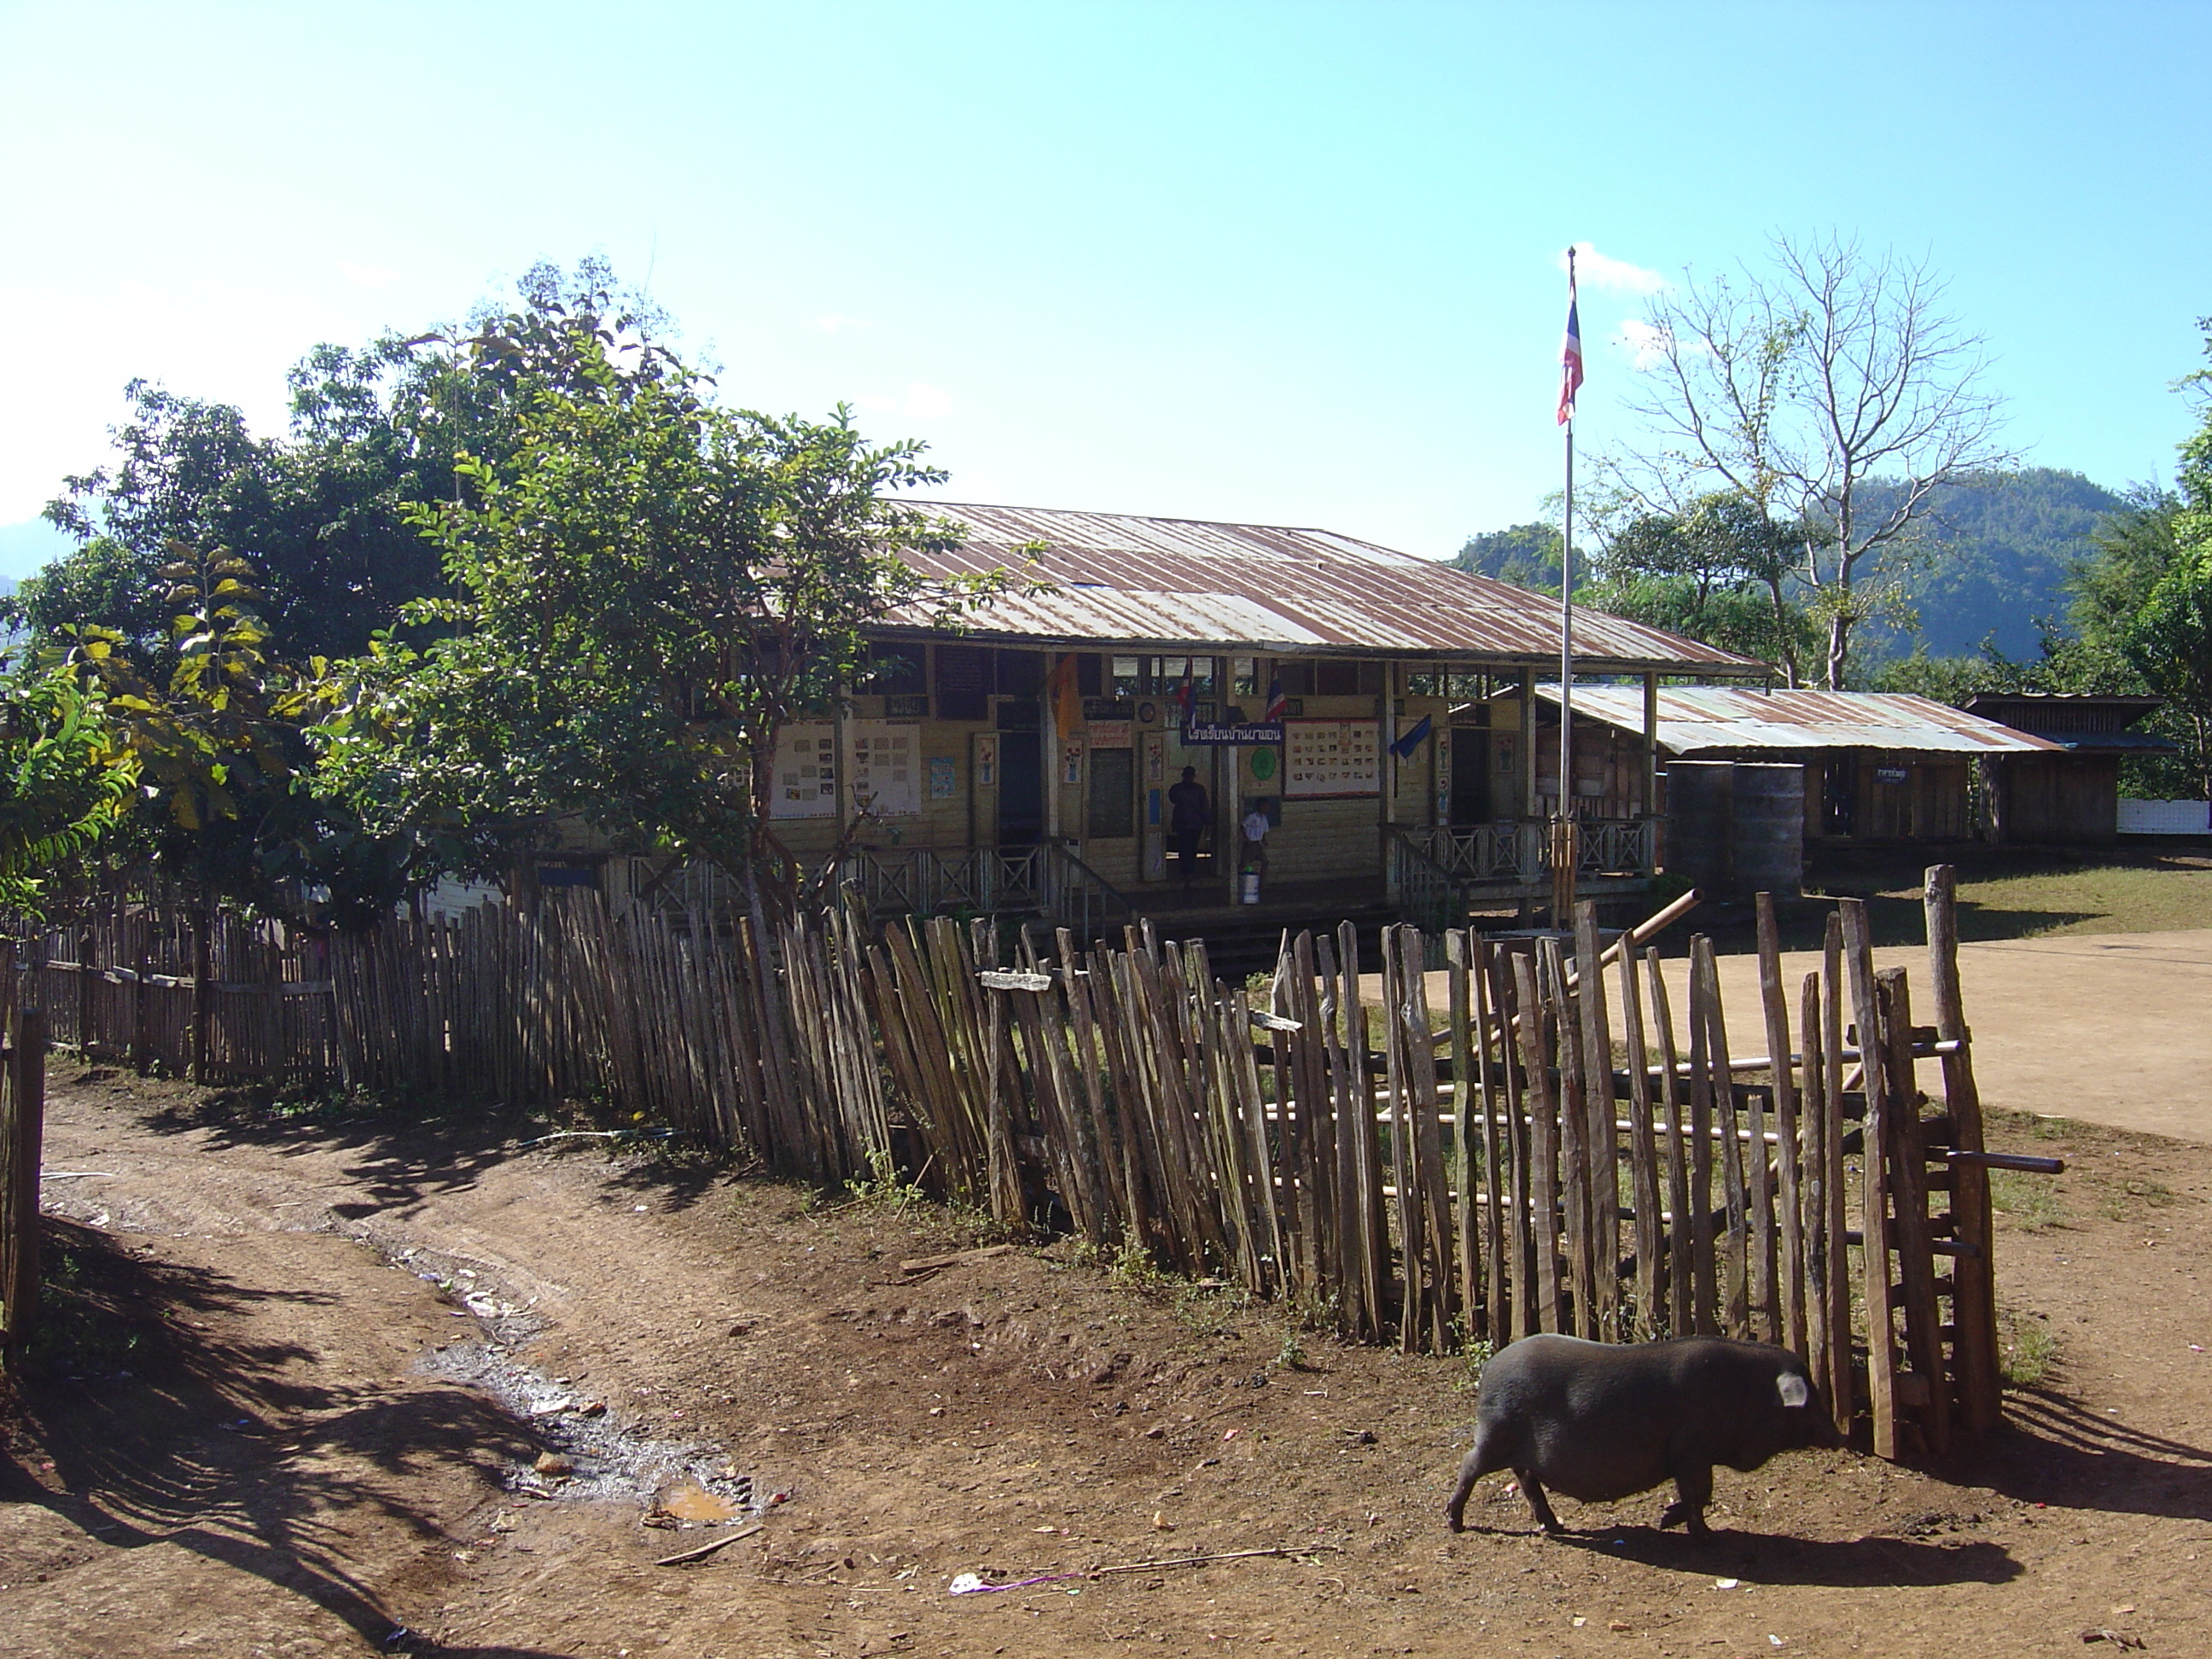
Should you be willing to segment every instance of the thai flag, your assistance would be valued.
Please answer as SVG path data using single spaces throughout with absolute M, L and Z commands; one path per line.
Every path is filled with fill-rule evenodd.
M 1182 718 L 1182 723 L 1186 729 L 1194 723 L 1195 717 L 1195 703 L 1194 668 L 1187 665 L 1186 673 L 1176 698 Z
M 1562 376 L 1556 423 L 1565 425 L 1572 420 L 1575 410 L 1576 394 L 1584 378 L 1572 252 L 1569 253 L 1570 305 L 1561 351 Z
M 1287 710 L 1288 701 L 1280 678 L 1277 676 L 1271 679 L 1263 719 L 1267 722 L 1272 722 L 1283 719 Z

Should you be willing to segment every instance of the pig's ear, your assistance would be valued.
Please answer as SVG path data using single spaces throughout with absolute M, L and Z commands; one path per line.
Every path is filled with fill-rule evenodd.
M 1802 1408 L 1808 1405 L 1810 1398 L 1810 1389 L 1807 1381 L 1802 1375 L 1784 1372 L 1777 1377 L 1777 1390 L 1782 1403 L 1787 1408 Z

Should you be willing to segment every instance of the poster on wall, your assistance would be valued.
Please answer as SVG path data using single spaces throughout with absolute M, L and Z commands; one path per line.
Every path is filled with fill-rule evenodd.
M 919 726 L 874 720 L 852 720 L 846 726 L 848 744 L 848 771 L 854 805 L 880 817 L 911 816 L 921 811 L 919 781 Z
M 834 724 L 825 722 L 793 722 L 785 726 L 779 735 L 770 816 L 774 820 L 835 817 L 837 811 L 837 770 Z
M 1378 724 L 1375 720 L 1286 720 L 1283 793 L 1286 797 L 1308 799 L 1350 798 L 1376 795 L 1380 789 Z

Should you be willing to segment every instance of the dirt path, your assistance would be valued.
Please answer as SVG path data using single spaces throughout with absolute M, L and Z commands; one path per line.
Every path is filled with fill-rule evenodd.
M 1041 1653 L 2081 1654 L 2083 1631 L 2110 1629 L 2170 1654 L 2212 1651 L 2212 1323 L 2203 1297 L 2212 1150 L 2083 1130 L 2032 1143 L 2076 1160 L 2044 1209 L 2007 1218 L 2000 1273 L 2021 1328 L 2053 1334 L 2057 1359 L 2046 1387 L 2015 1399 L 2016 1431 L 1939 1473 L 1894 1468 L 1851 1453 L 1796 1454 L 1751 1477 L 1721 1474 L 1714 1544 L 1653 1531 L 1657 1495 L 1607 1510 L 1563 1506 L 1571 1540 L 1534 1537 L 1521 1503 L 1489 1482 L 1455 1540 L 1437 1516 L 1474 1406 L 1464 1364 L 1335 1348 L 1218 1291 L 1131 1288 L 1059 1244 L 911 1278 L 899 1261 L 970 1241 L 877 1201 L 817 1213 L 793 1191 L 684 1161 L 512 1145 L 517 1125 L 238 1121 L 179 1088 L 118 1079 L 71 1085 L 58 1067 L 46 1190 L 68 1264 L 52 1354 L 0 1453 L 0 1655 L 454 1653 L 602 1656 Z M 763 1527 L 697 1566 L 650 1565 L 716 1534 L 641 1525 L 652 1495 L 683 1470 Z M 1145 1559 L 1279 1545 L 1308 1553 L 951 1597 L 955 1574 L 1026 1577 Z M 574 1460 L 574 1477 L 532 1471 L 545 1449 Z M 502 1398 L 454 1376 L 504 1378 Z

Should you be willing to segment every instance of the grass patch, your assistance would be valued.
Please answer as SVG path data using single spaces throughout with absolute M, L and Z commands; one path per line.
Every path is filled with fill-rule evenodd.
M 2142 1178 L 2124 1178 L 2105 1194 L 2100 1203 L 2100 1212 L 2114 1222 L 2126 1222 L 2139 1218 L 2144 1212 L 2168 1207 L 2179 1201 L 2178 1194 L 2161 1182 Z
M 2057 1342 L 2045 1322 L 2035 1316 L 2007 1311 L 2000 1311 L 2001 1378 L 2005 1386 L 2016 1389 L 2037 1388 L 2047 1379 L 2057 1362 Z
M 2013 874 L 1966 877 L 1960 885 L 1963 926 L 1968 911 L 1979 910 L 2010 919 L 2009 936 L 2025 938 L 2166 931 L 2212 927 L 2212 869 L 2180 867 L 2162 863 L 2050 869 Z
M 2025 1231 L 2040 1231 L 2063 1223 L 2065 1209 L 2049 1176 L 1998 1170 L 1990 1171 L 1990 1200 L 1994 1209 L 2007 1215 Z

